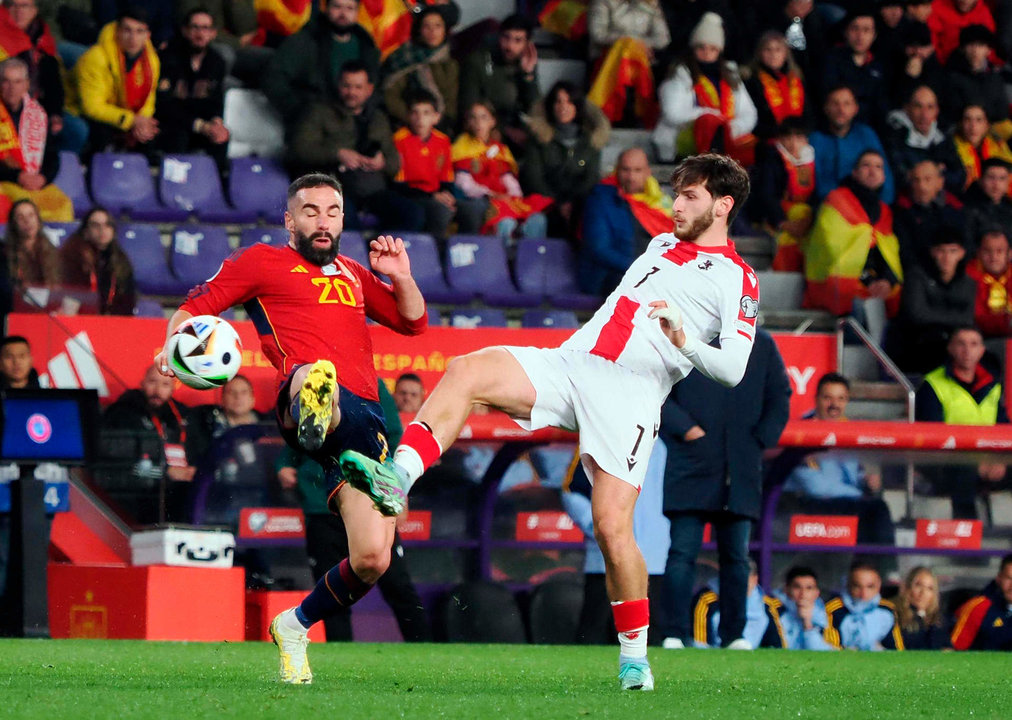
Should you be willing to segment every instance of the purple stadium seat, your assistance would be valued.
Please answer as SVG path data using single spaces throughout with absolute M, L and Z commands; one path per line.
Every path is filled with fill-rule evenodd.
M 507 327 L 507 318 L 504 310 L 497 308 L 489 308 L 458 308 L 453 311 L 450 318 L 450 326 L 455 328 L 470 329 L 480 327 Z
M 149 294 L 160 295 L 179 295 L 189 290 L 172 275 L 167 261 L 166 250 L 162 244 L 159 230 L 156 225 L 136 224 L 120 225 L 118 236 L 120 243 L 130 259 L 139 291 Z
M 189 288 L 202 283 L 215 274 L 221 263 L 231 252 L 228 236 L 226 229 L 220 226 L 192 225 L 179 225 L 173 230 L 169 253 L 171 260 L 172 271 L 179 282 Z
M 439 310 L 433 307 L 427 307 L 427 319 L 430 327 L 435 326 L 435 327 L 442 326 L 443 322 L 442 316 Z
M 81 224 L 78 222 L 64 223 L 48 222 L 44 224 L 43 231 L 53 245 L 57 247 L 62 247 L 68 237 L 76 231 Z
M 260 243 L 266 243 L 278 247 L 282 247 L 288 243 L 290 236 L 289 232 L 283 227 L 268 226 L 264 227 L 246 227 L 241 230 L 239 245 L 241 247 L 248 247 Z
M 162 305 L 156 299 L 145 297 L 139 297 L 134 310 L 134 316 L 138 317 L 153 318 L 164 318 L 165 314 Z
M 368 254 L 368 245 L 359 231 L 346 230 L 341 233 L 339 250 L 340 254 L 349 258 L 364 266 L 366 269 L 370 269 Z
M 458 235 L 450 238 L 447 247 L 447 280 L 453 289 L 477 293 L 488 305 L 514 307 L 532 307 L 540 304 L 543 295 L 518 292 L 511 279 L 504 244 L 501 238 L 494 236 L 470 235 Z
M 569 245 L 565 240 L 555 239 L 523 239 L 518 244 L 516 260 L 516 274 L 520 291 L 528 293 L 545 295 L 553 306 L 576 310 L 586 310 L 595 309 L 601 305 L 601 299 L 595 296 L 583 294 L 579 290 L 576 274 L 576 260 Z
M 256 221 L 257 215 L 256 211 L 234 209 L 225 202 L 217 166 L 210 156 L 190 154 L 186 155 L 166 155 L 162 162 L 159 183 L 160 198 L 165 206 L 183 211 L 188 214 L 196 214 L 203 222 L 222 222 L 239 223 Z
M 575 329 L 579 327 L 579 322 L 575 313 L 570 310 L 548 310 L 533 309 L 525 311 L 521 323 L 522 327 L 529 328 L 547 327 L 552 328 L 570 328 Z
M 439 253 L 435 240 L 431 235 L 419 233 L 403 233 L 391 232 L 390 234 L 403 239 L 410 258 L 412 274 L 427 302 L 442 303 L 465 303 L 470 301 L 477 295 L 474 290 L 452 288 L 447 285 L 439 258 Z
M 258 157 L 240 157 L 231 159 L 231 168 L 229 180 L 229 197 L 235 209 L 253 213 L 269 223 L 282 223 L 286 205 L 286 198 L 289 179 L 287 174 L 277 161 Z
M 61 151 L 59 155 L 60 163 L 58 172 L 53 181 L 72 201 L 75 217 L 80 218 L 94 206 L 87 190 L 84 169 L 77 154 L 69 151 Z
M 126 212 L 132 219 L 159 222 L 181 221 L 189 214 L 176 209 L 164 207 L 157 199 L 154 185 L 146 158 L 142 155 L 130 153 L 96 153 L 92 159 L 90 179 L 92 194 L 95 203 L 106 208 L 116 216 Z

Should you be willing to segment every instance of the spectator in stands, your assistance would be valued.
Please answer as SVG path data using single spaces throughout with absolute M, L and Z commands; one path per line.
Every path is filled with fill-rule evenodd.
M 976 284 L 965 273 L 964 261 L 966 253 L 961 227 L 937 226 L 923 229 L 928 238 L 932 263 L 929 267 L 919 264 L 904 268 L 904 279 L 899 313 L 889 327 L 887 344 L 889 353 L 900 369 L 910 373 L 924 373 L 938 366 L 946 357 L 946 348 L 950 334 L 957 328 L 972 324 L 976 291 Z
M 301 172 L 313 169 L 329 172 L 340 179 L 344 193 L 345 228 L 359 230 L 358 210 L 362 209 L 379 215 L 389 227 L 407 228 L 421 227 L 423 219 L 415 205 L 390 188 L 390 184 L 401 168 L 401 161 L 394 144 L 390 121 L 379 105 L 367 66 L 358 60 L 349 60 L 342 67 L 337 96 L 334 100 L 320 100 L 303 113 L 294 130 L 294 135 L 289 145 L 289 161 Z
M 451 148 L 457 204 L 458 232 L 469 234 L 481 232 L 496 233 L 511 246 L 517 229 L 524 237 L 543 238 L 547 236 L 547 218 L 542 211 L 554 201 L 545 195 L 529 195 L 525 197 L 518 178 L 519 167 L 509 147 L 502 141 L 498 131 L 494 107 L 487 101 L 478 101 L 465 111 L 465 131 L 454 142 Z
M 220 404 L 206 404 L 192 407 L 187 416 L 187 427 L 190 438 L 186 448 L 190 463 L 199 468 L 204 468 L 205 464 L 213 460 L 211 454 L 215 441 L 233 428 L 241 426 L 258 424 L 265 418 L 254 409 L 256 399 L 252 382 L 245 375 L 239 374 L 222 386 Z
M 690 52 L 658 89 L 661 117 L 653 133 L 653 139 L 659 160 L 670 163 L 676 158 L 709 151 L 725 153 L 748 166 L 754 163 L 756 138 L 752 133 L 757 121 L 756 109 L 734 63 L 724 58 L 725 36 L 722 22 L 718 14 L 709 11 L 702 18 L 690 37 Z
M 916 88 L 901 109 L 890 112 L 887 118 L 888 129 L 883 138 L 892 170 L 901 178 L 906 178 L 911 169 L 920 161 L 929 160 L 939 165 L 944 175 L 946 188 L 953 192 L 961 193 L 965 185 L 965 170 L 953 143 L 938 127 L 939 105 L 934 92 L 928 85 Z
M 837 315 L 850 314 L 854 298 L 877 297 L 886 301 L 890 316 L 896 313 L 903 276 L 897 238 L 893 232 L 892 211 L 880 198 L 885 178 L 885 161 L 878 151 L 868 150 L 860 154 L 850 176 L 828 195 L 817 213 L 811 236 L 805 251 L 806 286 L 804 303 L 806 307 L 825 309 Z
M 196 9 L 204 9 L 212 18 L 218 35 L 212 45 L 225 61 L 226 75 L 232 76 L 248 87 L 259 88 L 268 64 L 273 55 L 273 49 L 253 44 L 257 34 L 257 18 L 252 0 L 176 0 L 176 22 L 184 22 L 189 13 Z
M 394 189 L 418 208 L 422 223 L 408 227 L 409 230 L 424 230 L 440 240 L 445 240 L 456 211 L 456 200 L 453 194 L 454 176 L 450 138 L 436 128 L 440 120 L 436 97 L 426 90 L 419 90 L 409 101 L 409 124 L 394 134 L 393 141 L 400 158 L 400 169 L 394 179 Z
M 940 597 L 937 577 L 931 569 L 925 566 L 916 566 L 909 571 L 901 586 L 895 609 L 902 636 L 905 650 L 938 650 L 951 648 L 951 624 L 940 608 Z
M 592 0 L 587 11 L 587 21 L 590 40 L 590 59 L 595 62 L 595 75 L 587 98 L 598 105 L 611 122 L 651 128 L 656 123 L 658 110 L 652 65 L 656 63 L 656 53 L 666 48 L 671 40 L 667 23 L 659 0 Z
M 377 82 L 380 58 L 372 36 L 356 22 L 359 9 L 359 0 L 328 0 L 324 9 L 304 27 L 281 44 L 271 60 L 262 84 L 263 91 L 280 114 L 287 134 L 291 134 L 311 105 L 339 95 L 338 84 L 341 78 L 341 70 L 347 61 L 360 61 L 366 68 L 370 82 Z
M 665 574 L 666 647 L 691 640 L 690 599 L 705 524 L 710 523 L 717 543 L 720 568 L 720 610 L 723 620 L 718 632 L 724 647 L 732 646 L 743 637 L 751 648 L 758 647 L 764 632 L 748 627 L 748 620 L 762 618 L 762 593 L 754 596 L 755 582 L 748 573 L 748 545 L 753 523 L 761 513 L 763 449 L 775 447 L 789 416 L 790 385 L 777 346 L 769 334 L 760 328 L 741 383 L 730 389 L 694 371 L 676 386 L 663 406 L 658 436 L 669 449 L 665 473 L 663 509 L 671 522 L 671 542 Z M 702 625 L 697 616 L 696 629 Z
M 77 230 L 64 243 L 60 250 L 63 281 L 65 285 L 87 288 L 97 293 L 99 314 L 133 316 L 136 303 L 137 291 L 132 265 L 116 236 L 115 218 L 103 207 L 95 207 L 86 214 Z
M 61 283 L 62 276 L 58 252 L 43 231 L 42 220 L 37 206 L 28 199 L 15 201 L 8 215 L 5 241 L 9 275 L 14 289 L 20 290 L 26 287 L 43 285 L 50 288 Z
M 412 414 L 417 413 L 425 399 L 425 390 L 423 382 L 417 374 L 411 373 L 403 373 L 396 380 L 392 395 L 398 412 Z
M 721 608 L 720 604 L 721 590 L 719 581 L 715 578 L 708 583 L 706 588 L 696 595 L 693 605 L 693 639 L 695 647 L 721 647 L 734 650 L 751 650 L 757 648 L 786 648 L 786 642 L 778 611 L 779 602 L 764 593 L 758 582 L 758 571 L 754 561 L 748 558 L 748 573 L 744 628 L 740 638 L 730 642 L 721 636 Z
M 976 242 L 985 231 L 999 229 L 1008 237 L 1012 237 L 1012 200 L 1009 196 L 1012 164 L 1004 159 L 994 157 L 984 160 L 981 164 L 981 177 L 969 187 L 965 195 L 966 211 L 966 235 Z
M 521 116 L 530 113 L 541 96 L 537 81 L 537 51 L 531 39 L 532 25 L 523 15 L 515 14 L 504 19 L 499 28 L 498 41 L 493 48 L 477 50 L 466 58 L 461 67 L 459 101 L 462 114 L 478 100 L 489 100 L 495 109 L 503 139 L 516 150 L 522 149 L 527 137 L 526 123 Z
M 891 89 L 890 97 L 896 99 L 909 97 L 917 87 L 926 86 L 931 88 L 941 103 L 941 113 L 943 118 L 952 118 L 954 111 L 958 109 L 952 106 L 946 69 L 939 63 L 931 38 L 931 34 L 926 24 L 919 22 L 907 22 L 902 25 L 902 54 L 897 60 L 890 85 Z
M 887 95 L 887 68 L 870 51 L 876 36 L 873 5 L 855 4 L 841 23 L 843 28 L 844 44 L 827 51 L 821 79 L 822 87 L 831 89 L 843 85 L 850 87 L 858 104 L 857 120 L 877 129 L 881 129 L 889 106 Z
M 70 198 L 53 182 L 59 169 L 60 162 L 55 138 L 43 107 L 30 96 L 28 67 L 21 58 L 13 57 L 0 63 L 0 158 L 0 190 L 9 202 L 30 198 L 38 208 L 44 221 L 69 222 L 73 220 L 73 207 Z
M 821 77 L 821 72 L 827 47 L 825 40 L 828 34 L 828 29 L 824 23 L 822 13 L 815 10 L 815 0 L 766 0 L 757 10 L 759 27 L 765 30 L 773 30 L 782 33 L 804 77 L 815 80 Z
M 787 478 L 783 489 L 799 494 L 803 511 L 814 514 L 854 515 L 858 517 L 857 542 L 892 546 L 895 541 L 895 531 L 888 507 L 878 494 L 883 486 L 879 472 L 867 469 L 852 455 L 832 453 L 812 453 L 805 457 Z M 843 375 L 828 372 L 817 381 L 815 409 L 804 416 L 804 418 L 835 422 L 846 421 L 846 410 L 850 396 L 850 383 Z
M 185 505 L 190 483 L 193 479 L 196 469 L 188 460 L 186 451 L 187 427 L 184 418 L 188 410 L 186 406 L 172 399 L 174 379 L 162 375 L 153 365 L 147 368 L 138 389 L 127 390 L 103 412 L 102 422 L 103 428 L 155 432 L 161 441 L 162 458 L 150 458 L 155 464 L 154 471 L 167 482 L 164 508 L 151 508 L 145 503 L 128 509 L 134 512 L 134 519 L 139 525 L 162 521 L 184 522 L 189 518 Z M 139 462 L 135 472 L 138 476 L 146 471 Z
M 1012 272 L 1010 268 L 1010 247 L 1008 237 L 1001 230 L 993 230 L 984 233 L 980 240 L 976 257 L 967 265 L 967 274 L 976 284 L 976 294 L 974 312 L 974 324 L 985 338 L 1006 338 L 1012 335 Z
M 1009 148 L 1007 142 L 992 135 L 990 131 L 990 124 L 985 111 L 981 105 L 971 104 L 964 108 L 958 125 L 953 136 L 953 142 L 965 172 L 964 191 L 981 176 L 983 162 L 992 157 L 1007 161 L 1012 161 L 1012 152 Z
M 423 88 L 435 97 L 441 118 L 439 129 L 447 134 L 455 132 L 458 107 L 458 91 L 460 80 L 460 68 L 456 60 L 450 56 L 449 31 L 443 11 L 435 6 L 425 8 L 413 16 L 410 41 L 396 49 L 384 61 L 382 69 L 382 87 L 386 108 L 392 118 L 400 124 L 407 124 L 409 120 L 408 100 Z
M 995 650 L 1008 651 L 1012 650 L 1012 553 L 1001 558 L 999 570 L 994 580 L 986 586 L 981 594 L 969 600 L 957 610 L 955 627 L 951 637 L 953 647 L 957 650 Z
M 885 158 L 885 152 L 877 134 L 869 125 L 856 121 L 858 107 L 854 91 L 847 86 L 838 86 L 827 91 L 823 108 L 826 130 L 818 130 L 812 133 L 809 139 L 815 151 L 816 185 L 816 198 L 820 202 L 845 179 L 849 176 L 860 154 L 868 150 L 875 150 Z M 895 198 L 894 184 L 892 172 L 886 163 L 884 167 L 885 177 L 880 198 L 889 205 Z
M 939 59 L 945 65 L 949 57 L 962 43 L 962 32 L 967 28 L 974 25 L 981 25 L 992 34 L 996 28 L 995 22 L 990 10 L 985 3 L 978 0 L 934 0 L 930 15 L 926 21 L 930 29 Z
M 217 34 L 213 16 L 201 8 L 194 8 L 184 19 L 178 36 L 160 53 L 161 70 L 156 103 L 156 117 L 159 123 L 159 146 L 167 153 L 183 153 L 204 152 L 213 157 L 221 172 L 227 170 L 227 145 L 230 135 L 229 129 L 223 124 L 224 102 L 225 61 L 211 45 Z
M 903 0 L 881 0 L 875 3 L 877 12 L 875 17 L 876 35 L 872 48 L 873 55 L 881 60 L 884 66 L 890 71 L 887 76 L 895 70 L 903 53 L 904 34 L 905 26 L 903 22 L 904 14 L 904 5 Z
M 984 357 L 985 349 L 981 332 L 974 327 L 969 326 L 952 331 L 947 348 L 949 359 L 941 366 L 926 374 L 916 396 L 915 417 L 917 421 L 940 422 L 956 425 L 975 425 L 990 426 L 1009 422 L 1002 396 L 1002 385 L 999 374 L 992 371 L 981 362 Z M 935 492 L 949 494 L 952 502 L 952 517 L 958 519 L 973 519 L 977 517 L 976 496 L 980 480 L 993 484 L 1004 479 L 1007 470 L 1003 464 L 983 463 L 975 467 L 951 466 L 925 469 L 924 473 L 933 484 Z
M 775 590 L 772 595 L 779 603 L 777 608 L 784 636 L 784 645 L 785 649 L 824 651 L 836 649 L 825 638 L 825 631 L 828 626 L 828 620 L 825 605 L 820 596 L 819 584 L 815 571 L 806 566 L 793 566 L 787 571 L 784 590 Z
M 647 155 L 641 148 L 636 147 L 624 151 L 619 157 L 615 172 L 596 185 L 588 197 L 583 216 L 583 244 L 579 259 L 579 275 L 582 292 L 603 296 L 610 294 L 635 258 L 639 257 L 653 238 L 660 234 L 673 231 L 672 201 L 652 175 Z
M 83 55 L 75 66 L 71 81 L 77 93 L 73 103 L 68 102 L 68 109 L 86 120 L 89 126 L 88 156 L 111 145 L 118 150 L 150 151 L 160 128 L 154 116 L 156 95 L 160 74 L 160 62 L 151 41 L 147 14 L 139 9 L 129 9 L 120 14 L 118 20 L 103 27 L 98 42 Z
M 933 240 L 938 228 L 956 229 L 962 235 L 964 222 L 962 203 L 944 187 L 945 180 L 938 165 L 933 160 L 923 160 L 914 165 L 909 171 L 907 177 L 909 193 L 901 197 L 895 204 L 894 229 L 899 242 L 901 264 L 905 273 L 917 265 L 929 273 L 935 270 L 935 262 L 931 254 Z
M 373 2 L 362 3 L 358 17 L 359 23 L 368 31 L 379 49 L 382 58 L 386 59 L 389 55 L 410 40 L 413 18 L 427 7 L 434 7 L 443 14 L 447 30 L 459 23 L 461 12 L 460 7 L 455 0 L 401 0 L 395 3 Z M 489 18 L 493 32 L 499 21 Z M 479 23 L 468 30 L 469 32 L 476 27 L 480 30 L 485 23 Z M 459 48 L 455 47 L 455 54 Z
M 1012 124 L 1009 120 L 1008 108 L 1001 68 L 991 64 L 990 58 L 994 44 L 994 34 L 983 25 L 972 25 L 959 32 L 960 44 L 947 65 L 949 72 L 949 88 L 951 92 L 951 103 L 954 108 L 963 108 L 969 105 L 979 105 L 984 109 L 995 133 L 1004 140 L 1012 134 Z
M 812 118 L 809 95 L 806 90 L 804 78 L 782 33 L 775 31 L 767 31 L 759 39 L 753 61 L 744 71 L 746 91 L 756 107 L 757 117 L 754 133 L 760 141 L 774 142 L 778 139 L 780 126 L 788 118 L 798 118 L 810 125 Z
M 763 153 L 756 169 L 756 178 L 750 198 L 749 215 L 751 220 L 765 225 L 776 239 L 777 247 L 772 263 L 772 270 L 786 272 L 802 272 L 805 259 L 801 250 L 814 220 L 813 197 L 815 186 L 815 153 L 808 141 L 808 129 L 801 117 L 789 116 L 779 125 L 775 146 Z
M 9 335 L 0 339 L 0 389 L 7 389 L 36 388 L 40 387 L 37 371 L 33 368 L 33 360 L 30 346 L 27 339 L 18 335 Z
M 600 178 L 600 153 L 609 140 L 610 124 L 599 108 L 585 99 L 583 93 L 571 82 L 563 80 L 554 84 L 544 101 L 536 104 L 530 115 L 529 126 L 534 142 L 529 145 L 521 169 L 521 185 L 528 192 L 552 197 L 556 202 L 547 209 L 549 236 L 575 239 L 582 216 L 585 200 Z
M 881 598 L 881 576 L 876 568 L 859 560 L 852 565 L 848 574 L 846 590 L 829 601 L 826 606 L 829 623 L 826 636 L 834 646 L 847 649 L 869 651 L 894 650 L 904 650 L 903 638 L 897 621 L 894 604 Z

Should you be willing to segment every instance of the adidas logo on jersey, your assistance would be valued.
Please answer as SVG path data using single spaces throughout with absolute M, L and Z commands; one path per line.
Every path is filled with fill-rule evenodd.
M 308 273 L 308 271 L 304 266 L 300 264 L 293 268 L 290 272 L 293 273 Z

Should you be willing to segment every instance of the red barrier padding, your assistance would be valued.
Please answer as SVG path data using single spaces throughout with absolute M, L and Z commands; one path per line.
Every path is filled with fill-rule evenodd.
M 306 591 L 247 591 L 245 599 L 245 640 L 266 641 L 271 639 L 268 632 L 269 625 L 275 616 L 285 610 L 298 605 L 306 595 Z M 313 624 L 308 633 L 311 642 L 326 642 L 324 623 Z

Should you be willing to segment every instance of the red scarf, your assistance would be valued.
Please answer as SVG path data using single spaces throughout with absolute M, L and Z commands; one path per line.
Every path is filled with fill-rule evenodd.
M 4 104 L 0 102 L 0 162 L 33 173 L 38 173 L 43 160 L 47 136 L 48 126 L 47 116 L 41 105 L 26 95 L 18 127 L 15 128 L 12 117 Z
M 722 78 L 719 83 L 719 92 L 712 82 L 706 76 L 700 76 L 693 87 L 699 106 L 712 109 L 717 109 L 725 118 L 730 119 L 734 117 L 735 105 L 733 91 L 727 82 Z
M 795 74 L 781 74 L 776 78 L 770 73 L 760 70 L 759 77 L 767 103 L 775 119 L 778 124 L 788 117 L 802 116 L 804 105 L 804 88 L 800 78 Z
M 0 48 L 7 57 L 17 56 L 28 50 L 32 50 L 32 63 L 36 65 L 41 54 L 56 56 L 56 45 L 47 25 L 42 23 L 43 30 L 37 41 L 33 43 L 30 37 L 16 25 L 5 7 L 0 7 Z
M 154 82 L 154 76 L 150 59 L 148 55 L 148 48 L 145 48 L 130 70 L 126 71 L 126 59 L 123 53 L 119 53 L 121 69 L 124 85 L 124 97 L 120 98 L 126 108 L 136 113 L 142 109 L 152 90 Z

